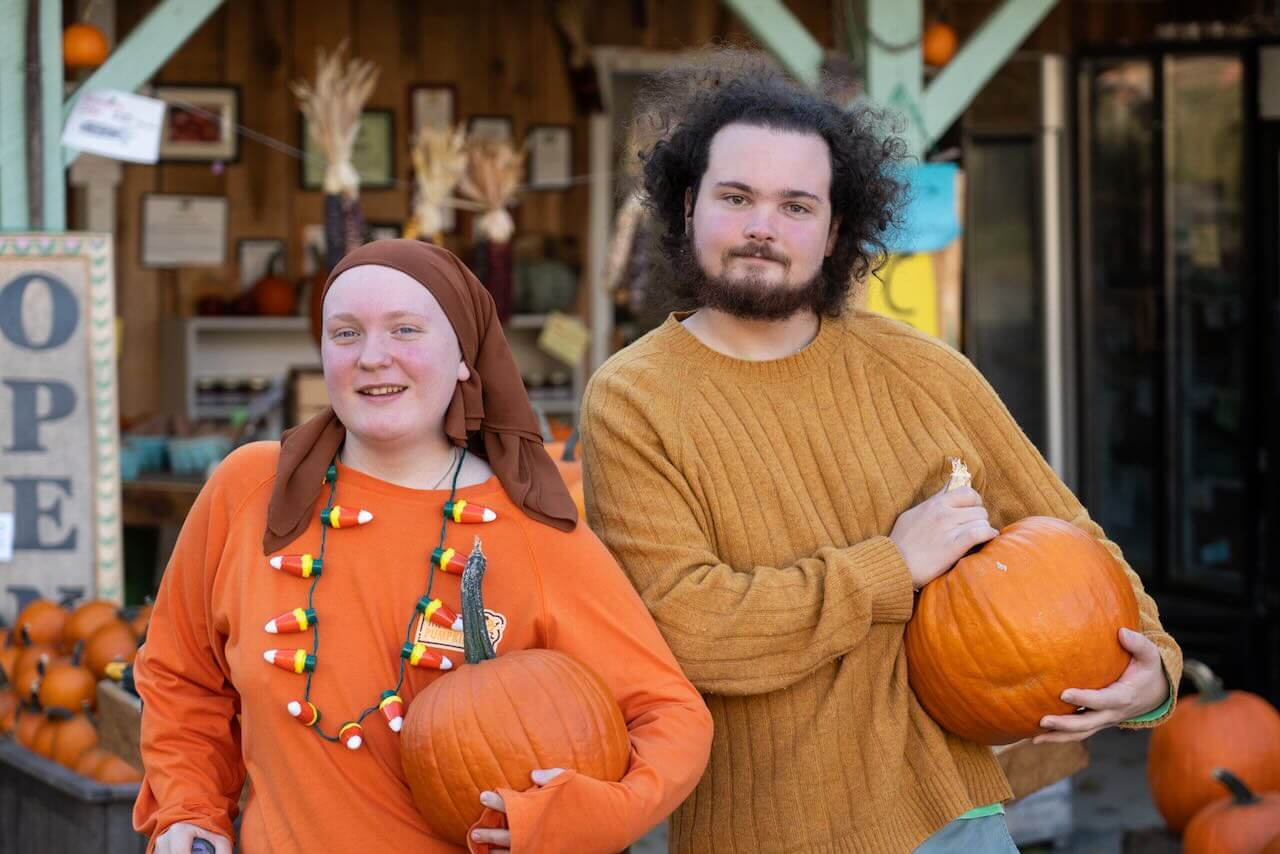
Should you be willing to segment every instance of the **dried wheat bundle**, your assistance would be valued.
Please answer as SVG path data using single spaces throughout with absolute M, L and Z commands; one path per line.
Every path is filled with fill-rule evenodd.
M 412 142 L 412 159 L 415 171 L 416 193 L 413 219 L 410 229 L 411 235 L 439 242 L 442 229 L 444 208 L 451 205 L 451 197 L 467 168 L 466 137 L 464 127 L 460 124 L 454 129 L 427 127 L 420 128 Z

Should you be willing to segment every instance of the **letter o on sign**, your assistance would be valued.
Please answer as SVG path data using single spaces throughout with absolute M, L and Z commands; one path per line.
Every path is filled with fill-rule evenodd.
M 79 313 L 77 302 L 71 290 L 58 277 L 42 273 L 28 273 L 15 278 L 0 291 L 0 333 L 17 346 L 32 350 L 53 349 L 65 343 L 75 331 Z M 33 342 L 26 332 L 23 316 L 23 301 L 28 287 L 37 282 L 43 283 L 48 291 L 52 308 L 52 321 L 47 339 L 41 343 Z

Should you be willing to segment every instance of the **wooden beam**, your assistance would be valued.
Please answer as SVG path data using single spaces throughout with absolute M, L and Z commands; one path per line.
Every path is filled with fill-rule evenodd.
M 163 0 L 118 46 L 103 65 L 66 100 L 62 115 L 64 121 L 80 96 L 87 91 L 106 89 L 133 92 L 152 77 L 178 48 L 222 5 L 223 0 Z M 77 158 L 78 152 L 66 149 L 64 162 L 67 166 Z
M 52 232 L 63 232 L 66 227 L 66 183 L 61 161 L 62 106 L 64 87 L 64 73 L 62 47 L 63 18 L 61 0 L 40 0 L 40 15 L 38 37 L 40 48 L 40 95 L 38 101 L 41 118 L 41 135 L 36 154 L 44 161 L 40 181 L 42 193 L 42 221 L 29 223 L 29 228 Z M 28 134 L 32 145 L 36 144 L 33 135 Z
M 725 4 L 737 15 L 760 43 L 774 55 L 788 72 L 807 85 L 817 88 L 824 51 L 822 46 L 780 0 L 724 0 Z
M 865 32 L 861 34 L 866 46 L 866 93 L 870 99 L 899 113 L 904 121 L 902 132 L 913 154 L 922 155 L 932 140 L 928 135 L 922 102 L 923 69 L 920 43 L 922 28 L 922 3 L 918 0 L 865 0 L 866 15 Z
M 1056 4 L 1057 0 L 1004 0 L 1001 6 L 989 16 L 933 81 L 924 94 L 923 109 L 928 137 L 932 141 L 938 139 L 960 115 L 986 83 L 1040 23 Z

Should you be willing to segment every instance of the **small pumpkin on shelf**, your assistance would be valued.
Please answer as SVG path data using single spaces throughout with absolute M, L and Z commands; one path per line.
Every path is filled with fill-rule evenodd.
M 139 783 L 144 775 L 127 762 L 114 754 L 109 754 L 94 768 L 93 777 L 99 782 L 111 784 Z
M 137 640 L 128 624 L 116 618 L 96 630 L 87 640 L 85 648 L 85 663 L 97 679 L 105 678 L 107 666 L 116 660 L 131 663 L 137 656 Z
M 15 723 L 12 731 L 14 739 L 18 744 L 29 749 L 33 749 L 35 737 L 45 720 L 35 704 L 35 699 L 33 695 L 28 702 L 21 702 L 15 715 Z
M 46 709 L 78 710 L 86 706 L 91 709 L 96 708 L 96 678 L 89 669 L 81 664 L 84 642 L 79 641 L 69 661 L 50 664 L 40 663 L 41 673 L 37 695 L 40 705 Z
M 1073 707 L 1061 700 L 1061 693 L 1070 688 L 1100 689 L 1115 682 L 1129 665 L 1130 655 L 1119 643 L 1119 629 L 1139 630 L 1139 612 L 1133 589 L 1120 563 L 1098 541 L 1067 521 L 1047 517 L 1029 517 L 1005 526 L 996 536 L 922 589 L 905 636 L 909 683 L 925 710 L 946 730 L 976 743 L 994 745 L 1009 743 L 1040 734 L 1043 716 L 1071 714 Z M 963 463 L 955 459 L 948 490 L 969 485 L 969 474 Z
M 1197 694 L 1180 699 L 1169 720 L 1152 732 L 1148 753 L 1147 776 L 1155 805 L 1171 829 L 1180 833 L 1197 813 L 1210 803 L 1227 798 L 1227 791 L 1213 779 L 1213 770 L 1218 767 L 1227 767 L 1247 785 L 1259 791 L 1280 791 L 1280 712 L 1262 697 L 1245 691 L 1226 691 L 1222 682 L 1205 663 L 1189 659 L 1184 662 L 1183 674 L 1196 687 Z
M 70 613 L 64 606 L 47 599 L 37 599 L 30 602 L 18 615 L 14 626 L 21 628 L 24 646 L 33 643 L 37 644 L 58 645 L 61 641 L 65 625 Z
M 46 713 L 53 728 L 52 743 L 49 758 L 68 769 L 74 769 L 76 762 L 84 752 L 98 744 L 98 732 L 88 715 L 87 710 L 75 713 L 62 709 L 50 709 Z
M 486 562 L 478 537 L 464 569 L 462 584 L 462 615 L 466 664 L 454 672 L 436 678 L 410 703 L 401 732 L 401 760 L 415 803 L 430 827 L 449 840 L 465 845 L 467 831 L 484 813 L 478 798 L 484 790 L 528 788 L 532 770 L 558 767 L 577 770 L 600 781 L 619 781 L 629 765 L 630 745 L 626 725 L 614 698 L 601 679 L 574 658 L 553 650 L 526 648 L 497 657 L 490 639 L 481 591 Z
M 1183 840 L 1183 851 L 1187 854 L 1259 854 L 1280 832 L 1280 792 L 1255 793 L 1232 772 L 1222 768 L 1212 770 L 1211 776 L 1229 793 L 1230 797 L 1210 804 L 1196 814 L 1187 825 Z
M 79 643 L 84 641 L 99 627 L 116 618 L 117 606 L 112 602 L 105 600 L 92 600 L 75 608 L 66 619 L 60 646 L 64 653 L 71 653 Z
M 32 640 L 26 626 L 19 627 L 19 636 L 22 641 L 22 647 L 14 662 L 12 682 L 15 691 L 22 697 L 30 696 L 38 686 L 41 662 L 48 663 L 56 654 L 56 648 L 50 643 L 37 643 Z

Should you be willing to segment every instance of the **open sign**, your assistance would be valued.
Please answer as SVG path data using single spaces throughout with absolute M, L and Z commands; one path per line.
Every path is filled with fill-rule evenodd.
M 104 234 L 0 235 L 0 512 L 11 517 L 12 559 L 0 564 L 0 614 L 11 620 L 27 600 L 39 596 L 63 600 L 95 595 L 120 602 L 123 590 L 114 321 L 114 280 L 110 238 Z

